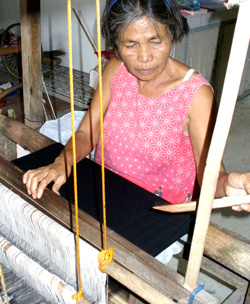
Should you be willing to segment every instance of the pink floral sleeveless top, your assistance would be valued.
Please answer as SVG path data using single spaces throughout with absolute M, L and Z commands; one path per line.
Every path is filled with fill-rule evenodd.
M 125 65 L 122 65 L 113 79 L 111 86 L 111 101 L 104 120 L 104 155 L 105 167 L 143 188 L 155 194 L 172 203 L 180 203 L 191 200 L 196 176 L 196 167 L 191 142 L 189 137 L 184 135 L 182 130 L 184 121 L 194 96 L 202 85 L 211 85 L 199 74 L 185 81 L 170 91 L 156 98 L 151 98 L 141 95 L 138 91 L 138 82 L 136 77 L 129 73 Z M 99 142 L 97 147 L 96 156 L 97 163 L 101 164 L 101 148 Z M 126 194 L 126 189 L 120 190 Z

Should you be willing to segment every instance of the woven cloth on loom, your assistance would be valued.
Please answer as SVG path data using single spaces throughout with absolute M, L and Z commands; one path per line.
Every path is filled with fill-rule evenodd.
M 193 216 L 188 213 L 171 214 L 161 212 L 151 209 L 155 202 L 161 199 L 106 169 L 105 174 L 106 186 L 107 226 L 132 243 L 153 256 L 157 255 L 189 231 L 193 221 Z M 101 168 L 98 164 L 86 158 L 77 164 L 77 172 L 79 204 L 79 208 L 101 222 L 102 216 L 101 172 Z M 64 146 L 60 144 L 56 143 L 55 144 L 13 161 L 13 163 L 24 171 L 37 168 L 51 163 L 57 157 Z M 62 186 L 60 192 L 61 196 L 73 203 L 74 202 L 73 179 L 71 175 L 66 184 Z

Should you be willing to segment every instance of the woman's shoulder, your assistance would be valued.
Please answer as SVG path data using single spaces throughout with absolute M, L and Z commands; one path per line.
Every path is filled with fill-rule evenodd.
M 192 78 L 197 75 L 199 74 L 196 70 L 190 67 L 175 59 L 171 58 L 171 61 L 175 77 L 176 77 L 177 82 L 182 82 L 188 79 Z
M 188 66 L 174 59 L 172 59 L 175 73 L 174 74 L 176 78 L 177 82 L 184 82 L 193 78 L 193 81 L 202 82 L 205 84 L 208 84 L 206 85 L 211 86 L 210 84 L 204 76 L 198 71 L 194 68 Z
M 122 65 L 122 61 L 121 61 L 115 57 L 114 57 L 109 60 L 109 61 L 106 65 L 103 72 L 103 76 L 104 74 L 106 78 L 107 77 L 111 79 L 113 79 L 113 78 Z

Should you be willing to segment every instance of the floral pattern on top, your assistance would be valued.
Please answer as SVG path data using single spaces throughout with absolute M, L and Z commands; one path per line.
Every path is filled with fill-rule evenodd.
M 196 176 L 195 162 L 191 142 L 189 137 L 184 135 L 182 130 L 184 121 L 194 97 L 197 92 L 202 85 L 211 85 L 199 74 L 185 81 L 165 94 L 154 98 L 150 98 L 142 95 L 138 92 L 138 82 L 136 77 L 129 73 L 125 65 L 122 65 L 115 76 L 111 85 L 111 101 L 104 120 L 104 151 L 105 167 L 109 169 L 134 183 L 172 203 L 180 203 L 191 200 Z M 101 151 L 99 142 L 97 147 L 96 156 L 96 161 L 101 164 Z

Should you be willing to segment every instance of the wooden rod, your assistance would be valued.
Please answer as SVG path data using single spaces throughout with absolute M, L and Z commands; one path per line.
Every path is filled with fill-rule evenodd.
M 96 54 L 97 52 L 97 51 L 94 45 L 87 32 L 81 21 L 74 8 L 73 7 L 73 11 L 78 21 L 86 36 L 93 49 Z
M 22 88 L 23 84 L 21 83 L 23 82 L 19 83 L 4 91 L 0 94 L 0 100 L 6 96 L 17 90 Z
M 214 198 L 221 162 L 232 119 L 241 79 L 248 48 L 250 31 L 245 30 L 250 28 L 250 20 L 249 16 L 250 6 L 250 1 L 241 1 L 233 39 L 226 75 L 217 119 L 207 159 L 207 164 L 204 173 L 203 182 L 200 196 L 196 222 L 187 269 L 184 286 L 190 290 L 193 290 L 196 286 L 201 264 L 206 237 L 211 213 L 212 205 Z
M 249 204 L 250 202 L 250 195 L 240 195 L 242 196 L 237 196 L 225 197 L 217 199 L 214 199 L 212 203 L 212 209 L 216 209 L 235 206 L 236 205 L 245 204 Z M 198 205 L 196 201 L 180 204 L 169 204 L 158 206 L 153 206 L 153 208 L 161 211 L 173 213 L 187 212 L 191 212 L 196 210 Z

